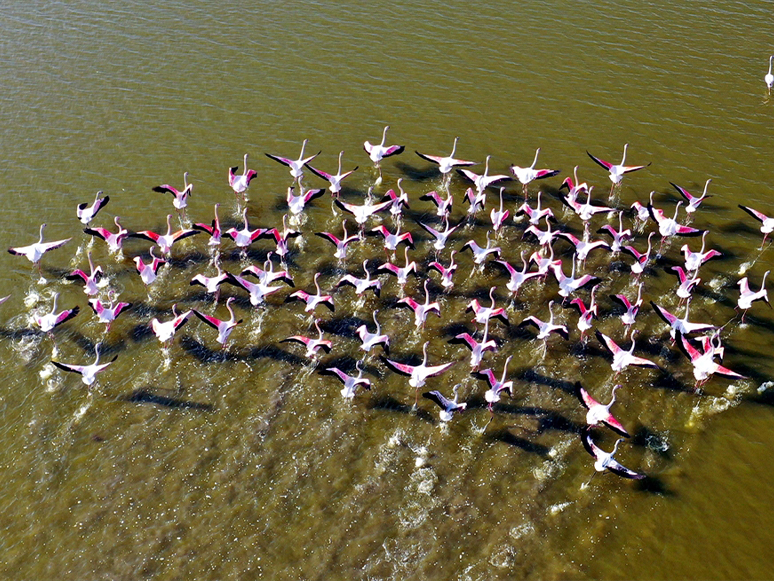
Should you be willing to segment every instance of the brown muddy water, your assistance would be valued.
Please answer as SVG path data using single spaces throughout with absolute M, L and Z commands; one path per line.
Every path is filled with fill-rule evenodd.
M 743 323 L 734 308 L 743 275 L 757 289 L 774 259 L 755 222 L 737 204 L 774 212 L 774 106 L 763 80 L 774 45 L 771 3 L 527 3 L 249 3 L 35 2 L 6 6 L 0 14 L 3 246 L 31 244 L 45 221 L 46 239 L 73 238 L 42 259 L 42 275 L 23 258 L 3 253 L 0 316 L 0 464 L 0 572 L 8 579 L 672 579 L 766 578 L 771 576 L 773 398 L 771 350 L 774 312 L 756 302 Z M 559 185 L 577 165 L 597 204 L 606 203 L 610 180 L 585 152 L 616 162 L 628 142 L 627 163 L 652 165 L 625 177 L 611 204 L 622 209 L 654 192 L 654 203 L 671 216 L 679 198 L 669 181 L 699 193 L 708 178 L 710 195 L 691 221 L 724 256 L 701 267 L 689 318 L 723 327 L 724 364 L 748 379 L 713 378 L 696 394 L 691 367 L 648 302 L 677 311 L 676 280 L 664 267 L 682 263 L 681 240 L 672 240 L 642 277 L 644 303 L 635 324 L 638 355 L 656 361 L 663 371 L 630 368 L 616 378 L 596 337 L 581 345 L 575 310 L 560 308 L 555 279 L 527 283 L 514 300 L 507 291 L 505 270 L 490 261 L 477 269 L 468 252 L 458 254 L 454 289 L 447 293 L 427 266 L 472 239 L 484 245 L 498 190 L 490 187 L 486 209 L 458 230 L 439 254 L 417 221 L 436 222 L 435 207 L 418 197 L 442 186 L 440 176 L 413 151 L 447 154 L 459 135 L 458 156 L 480 162 L 491 154 L 490 173 L 530 164 L 540 146 L 539 166 L 561 169 L 560 175 L 529 185 L 532 204 L 539 189 L 564 230 L 580 235 L 584 226 L 560 201 Z M 376 198 L 401 181 L 410 201 L 402 226 L 413 234 L 419 275 L 402 288 L 384 273 L 380 298 L 335 285 L 346 271 L 359 276 L 366 258 L 372 271 L 388 257 L 375 235 L 354 243 L 343 262 L 316 232 L 341 233 L 342 213 L 325 193 L 296 218 L 288 265 L 297 289 L 311 290 L 316 271 L 323 291 L 333 291 L 336 312 L 315 311 L 333 348 L 314 362 L 286 337 L 314 332 L 313 319 L 284 287 L 256 309 L 242 290 L 224 284 L 220 305 L 188 282 L 197 273 L 215 273 L 205 234 L 173 245 L 171 263 L 148 291 L 134 269 L 133 257 L 148 258 L 150 242 L 131 238 L 118 257 L 83 233 L 74 208 L 102 189 L 111 199 L 92 224 L 113 229 L 116 215 L 129 230 L 164 231 L 172 197 L 151 191 L 162 182 L 181 187 L 184 171 L 194 186 L 187 213 L 192 222 L 210 222 L 216 202 L 224 225 L 237 225 L 241 209 L 225 178 L 244 158 L 258 172 L 246 202 L 251 226 L 281 227 L 290 174 L 263 153 L 296 157 L 305 138 L 316 167 L 332 172 L 343 149 L 345 169 L 360 167 L 345 183 L 344 201 L 360 204 L 378 176 L 361 146 L 389 125 L 388 142 L 406 145 L 405 153 L 385 160 Z M 354 330 L 375 312 L 391 341 L 391 359 L 417 362 L 427 340 L 430 363 L 456 362 L 422 389 L 457 390 L 469 408 L 445 425 L 428 399 L 413 409 L 415 391 L 373 351 L 362 365 L 374 388 L 350 401 L 340 397 L 341 383 L 319 371 L 333 364 L 353 372 L 362 352 Z M 620 382 L 614 412 L 634 436 L 620 445 L 617 459 L 649 477 L 639 483 L 595 471 L 579 437 L 586 414 L 572 387 L 578 380 L 600 401 Z M 488 384 L 470 373 L 468 348 L 448 341 L 460 332 L 477 332 L 464 308 L 474 297 L 487 304 L 491 286 L 511 325 L 493 322 L 488 330 L 499 346 L 481 364 L 500 375 L 507 357 L 515 392 L 495 405 L 492 422 L 483 396 Z M 595 251 L 580 271 L 600 276 L 596 328 L 628 346 L 611 293 L 637 294 L 628 256 Z M 223 298 L 232 296 L 240 324 L 222 353 L 214 331 L 193 317 L 165 350 L 147 327 L 153 316 L 168 320 L 172 305 L 227 317 Z M 101 298 L 111 292 L 134 305 L 106 332 L 89 308 L 82 286 L 63 279 L 73 268 L 87 268 L 87 251 L 106 273 Z M 512 264 L 538 247 L 523 235 L 527 221 L 509 221 L 493 240 Z M 101 340 L 105 359 L 117 358 L 91 389 L 49 362 L 90 363 Z M 417 332 L 412 312 L 396 306 L 403 295 L 420 299 L 425 279 L 442 314 Z M 518 324 L 528 316 L 547 317 L 549 300 L 571 338 L 551 337 L 546 346 Z M 272 241 L 256 241 L 245 257 L 225 239 L 220 250 L 223 268 L 231 273 L 264 261 Z M 60 309 L 79 305 L 81 313 L 47 336 L 31 320 L 51 308 L 54 292 Z M 454 175 L 452 224 L 466 217 L 465 180 Z M 505 183 L 505 207 L 513 212 L 523 201 L 521 186 Z M 553 246 L 569 274 L 572 247 L 561 239 Z M 597 427 L 593 438 L 607 451 L 617 436 Z M 634 246 L 643 251 L 652 221 L 636 232 Z M 394 228 L 389 213 L 368 222 Z M 326 185 L 307 171 L 307 187 Z M 609 222 L 595 216 L 592 232 Z

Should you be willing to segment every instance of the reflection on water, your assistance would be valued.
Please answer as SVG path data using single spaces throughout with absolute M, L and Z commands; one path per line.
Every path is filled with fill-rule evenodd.
M 288 4 L 255 8 L 230 1 L 218 7 L 121 3 L 98 7 L 77 3 L 29 5 L 0 19 L 6 64 L 0 113 L 4 135 L 4 246 L 32 243 L 41 221 L 52 239 L 74 236 L 72 242 L 42 259 L 42 276 L 24 260 L 6 254 L 0 341 L 2 355 L 2 567 L 6 577 L 119 578 L 426 578 L 430 579 L 764 577 L 762 509 L 768 490 L 759 475 L 773 437 L 769 393 L 774 370 L 765 356 L 773 319 L 767 307 L 756 303 L 742 322 L 735 312 L 738 279 L 746 275 L 757 289 L 771 259 L 755 223 L 736 204 L 772 211 L 766 177 L 774 151 L 768 132 L 772 110 L 763 80 L 769 11 L 766 3 L 738 6 L 540 5 L 361 5 Z M 530 185 L 567 230 L 580 237 L 584 225 L 562 206 L 558 186 L 577 164 L 580 179 L 594 185 L 594 203 L 605 203 L 608 177 L 584 152 L 616 161 L 625 142 L 628 161 L 653 165 L 626 177 L 612 204 L 623 209 L 654 191 L 654 205 L 672 214 L 677 198 L 669 180 L 698 193 L 711 177 L 710 194 L 690 224 L 711 230 L 706 242 L 723 256 L 701 267 L 690 320 L 724 325 L 725 364 L 749 380 L 712 379 L 697 395 L 692 371 L 648 301 L 682 314 L 669 266 L 683 264 L 677 240 L 646 268 L 635 354 L 656 361 L 662 370 L 628 369 L 616 378 L 597 339 L 580 344 L 575 310 L 554 307 L 558 323 L 569 325 L 571 339 L 535 340 L 536 332 L 517 326 L 527 315 L 547 319 L 549 299 L 560 301 L 554 279 L 526 282 L 515 297 L 508 296 L 506 269 L 490 262 L 477 268 L 468 252 L 458 252 L 454 288 L 446 292 L 430 261 L 443 263 L 470 238 L 484 246 L 495 196 L 438 251 L 418 221 L 441 227 L 435 206 L 419 196 L 444 187 L 440 174 L 411 150 L 444 154 L 459 135 L 458 157 L 481 161 L 491 154 L 491 174 L 529 162 L 541 146 L 540 166 L 561 168 L 560 176 Z M 190 279 L 216 273 L 205 233 L 179 241 L 154 285 L 144 287 L 131 259 L 149 260 L 149 242 L 131 238 L 117 255 L 81 232 L 73 208 L 101 189 L 112 198 L 92 224 L 113 229 L 116 215 L 128 229 L 165 232 L 171 199 L 150 189 L 187 171 L 194 190 L 186 208 L 190 221 L 210 223 L 217 202 L 223 229 L 242 226 L 241 206 L 227 183 L 227 168 L 244 162 L 258 171 L 247 205 L 251 227 L 281 227 L 290 175 L 262 153 L 294 157 L 305 138 L 319 168 L 332 172 L 343 148 L 345 168 L 361 166 L 344 184 L 342 200 L 361 205 L 378 175 L 360 147 L 390 124 L 389 142 L 407 145 L 404 154 L 385 160 L 377 198 L 401 182 L 409 197 L 402 230 L 412 232 L 419 273 L 401 288 L 393 275 L 381 274 L 381 296 L 335 287 L 344 273 L 359 276 L 390 258 L 376 235 L 353 242 L 344 261 L 317 232 L 342 233 L 343 213 L 325 193 L 288 226 L 302 233 L 291 241 L 287 264 L 296 289 L 312 290 L 315 271 L 322 291 L 334 295 L 335 312 L 315 312 L 334 349 L 310 362 L 303 346 L 281 342 L 292 334 L 316 335 L 313 318 L 300 303 L 285 304 L 286 285 L 256 309 L 238 287 L 224 284 L 218 304 Z M 623 464 L 649 474 L 640 484 L 593 472 L 593 461 L 579 445 L 585 412 L 574 389 L 577 381 L 605 403 L 618 382 L 615 413 L 632 435 L 616 456 Z M 457 390 L 469 409 L 442 426 L 437 407 L 422 397 L 384 363 L 379 347 L 364 355 L 354 331 L 377 311 L 393 360 L 417 365 L 426 340 L 430 364 L 454 361 L 456 365 L 421 389 Z M 491 286 L 510 323 L 490 322 L 489 335 L 498 345 L 482 362 L 499 376 L 507 357 L 515 391 L 487 409 L 486 382 L 470 373 L 470 349 L 448 341 L 463 333 L 483 335 L 464 310 L 473 298 L 488 306 Z M 621 309 L 608 295 L 637 296 L 627 256 L 594 251 L 578 272 L 600 275 L 598 329 L 627 345 L 620 328 Z M 173 304 L 224 318 L 228 296 L 242 322 L 223 351 L 213 330 L 192 318 L 168 349 L 161 347 L 148 326 L 151 319 L 169 320 Z M 74 268 L 88 268 L 87 251 L 105 271 L 106 287 L 134 305 L 107 329 L 88 309 L 81 285 L 63 280 Z M 509 220 L 492 241 L 516 267 L 538 246 L 523 235 L 528 222 Z M 50 362 L 90 363 L 101 340 L 105 359 L 118 356 L 89 393 L 76 376 L 54 369 Z M 228 273 L 263 264 L 274 244 L 262 239 L 243 252 L 224 241 L 219 262 Z M 345 401 L 338 380 L 318 372 L 332 364 L 353 375 L 360 358 L 374 389 Z M 37 331 L 30 318 L 50 310 L 53 292 L 60 292 L 60 308 L 78 304 L 83 312 L 50 335 Z M 397 300 L 409 296 L 423 303 L 426 278 L 431 301 L 438 301 L 442 316 L 429 315 L 424 330 Z M 449 186 L 454 198 L 452 225 L 466 217 L 465 182 L 455 174 Z M 512 212 L 523 202 L 521 186 L 507 183 L 503 205 Z M 554 249 L 570 274 L 571 245 L 557 240 Z M 594 441 L 611 451 L 616 435 L 597 428 Z M 635 232 L 634 246 L 642 252 L 652 222 Z M 617 217 L 592 219 L 591 236 Z M 368 223 L 395 227 L 386 214 Z M 307 174 L 305 184 L 321 188 L 325 182 Z M 739 522 L 737 533 L 718 523 Z

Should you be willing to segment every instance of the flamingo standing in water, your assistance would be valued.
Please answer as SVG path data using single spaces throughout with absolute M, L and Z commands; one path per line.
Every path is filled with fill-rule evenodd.
M 237 197 L 242 194 L 243 200 L 247 201 L 247 196 L 246 192 L 253 178 L 257 177 L 257 172 L 253 169 L 248 170 L 247 165 L 248 154 L 244 153 L 244 159 L 243 174 L 236 174 L 238 166 L 229 167 L 228 179 L 229 185 L 232 189 Z
M 84 225 L 88 225 L 91 221 L 103 207 L 107 205 L 110 199 L 108 195 L 103 198 L 99 198 L 103 193 L 102 189 L 96 193 L 94 202 L 90 205 L 87 203 L 82 203 L 77 206 L 77 216 Z
M 770 95 L 771 90 L 774 85 L 774 75 L 772 72 L 772 62 L 774 59 L 774 54 L 769 59 L 769 68 L 767 73 L 764 77 L 764 80 L 767 86 Z
M 329 182 L 330 186 L 329 189 L 331 194 L 334 198 L 338 197 L 342 187 L 341 182 L 357 170 L 359 166 L 355 166 L 355 168 L 349 171 L 342 173 L 342 158 L 344 151 L 340 151 L 338 158 L 338 169 L 336 174 L 331 174 L 324 172 L 309 165 L 306 165 L 312 173 Z
M 309 162 L 319 155 L 321 152 L 318 153 L 304 159 L 304 151 L 307 144 L 308 140 L 304 139 L 299 157 L 299 158 L 295 160 L 279 156 L 266 153 L 266 156 L 280 163 L 289 167 L 290 173 L 294 180 L 300 182 L 303 176 L 303 167 Z
M 534 169 L 541 149 L 537 148 L 534 160 L 531 166 L 527 167 L 521 167 L 513 164 L 510 169 L 513 174 L 523 186 L 523 193 L 527 198 L 528 194 L 528 184 L 537 179 L 542 179 L 554 176 L 561 172 L 560 170 L 546 169 Z
M 102 371 L 118 358 L 116 356 L 108 363 L 99 364 L 101 343 L 97 343 L 95 347 L 95 362 L 89 365 L 78 365 L 66 364 L 55 361 L 50 362 L 63 371 L 77 373 L 81 375 L 83 383 L 90 387 L 96 380 L 96 374 Z
M 20 255 L 24 256 L 40 270 L 40 260 L 45 253 L 60 247 L 66 243 L 72 238 L 49 242 L 43 242 L 43 236 L 46 223 L 40 225 L 39 241 L 28 246 L 18 247 L 12 247 L 8 249 L 8 252 L 14 255 Z
M 402 145 L 394 145 L 386 146 L 386 134 L 389 129 L 389 125 L 384 127 L 382 139 L 380 145 L 372 144 L 368 141 L 364 141 L 364 149 L 368 154 L 374 165 L 379 171 L 379 175 L 375 185 L 381 184 L 382 179 L 381 162 L 384 158 L 402 153 L 406 147 Z
M 628 145 L 628 143 L 624 145 L 622 160 L 621 160 L 620 164 L 613 164 L 596 157 L 587 151 L 587 153 L 591 159 L 599 165 L 608 170 L 610 179 L 612 183 L 610 195 L 612 196 L 614 189 L 622 180 L 624 174 L 640 170 L 652 164 L 633 166 L 625 166 L 625 162 Z

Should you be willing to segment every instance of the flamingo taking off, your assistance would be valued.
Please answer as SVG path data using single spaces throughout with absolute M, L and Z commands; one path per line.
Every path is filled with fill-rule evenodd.
M 76 211 L 78 219 L 85 225 L 88 225 L 91 221 L 103 207 L 107 205 L 110 199 L 108 195 L 103 198 L 99 197 L 104 193 L 101 189 L 96 194 L 94 202 L 90 205 L 87 203 L 82 203 L 78 205 Z
M 237 320 L 231 305 L 235 299 L 233 297 L 229 297 L 226 302 L 226 307 L 230 314 L 229 320 L 221 320 L 213 316 L 202 313 L 194 308 L 192 313 L 205 323 L 215 329 L 218 333 L 217 341 L 225 350 L 229 337 L 236 326 L 242 323 L 242 319 Z
M 537 148 L 532 165 L 528 167 L 522 167 L 515 165 L 510 166 L 510 170 L 523 186 L 523 192 L 526 198 L 528 194 L 528 184 L 537 179 L 542 179 L 554 176 L 561 172 L 560 170 L 546 169 L 535 169 L 540 151 L 540 148 Z
M 416 154 L 427 161 L 438 165 L 439 172 L 444 176 L 444 180 L 448 180 L 451 174 L 452 169 L 456 167 L 462 167 L 476 165 L 477 162 L 458 159 L 454 157 L 456 151 L 457 143 L 459 138 L 455 137 L 451 153 L 447 156 L 435 156 L 421 153 L 416 150 Z
M 384 127 L 382 139 L 380 145 L 372 144 L 368 141 L 364 141 L 364 149 L 368 154 L 374 165 L 379 171 L 379 177 L 376 182 L 376 185 L 380 184 L 382 179 L 381 165 L 380 164 L 383 159 L 390 156 L 397 155 L 403 152 L 406 146 L 401 145 L 394 145 L 386 146 L 386 134 L 389 129 L 389 125 Z
M 591 428 L 586 428 L 581 436 L 583 445 L 587 452 L 593 456 L 595 460 L 594 467 L 597 472 L 602 472 L 606 470 L 623 477 L 637 480 L 644 479 L 647 475 L 636 472 L 620 464 L 614 457 L 623 438 L 617 440 L 612 451 L 608 453 L 597 446 L 593 441 L 591 437 Z
M 338 197 L 342 187 L 341 182 L 357 170 L 358 166 L 351 170 L 342 173 L 342 158 L 344 151 L 340 151 L 338 158 L 338 169 L 336 174 L 331 174 L 324 172 L 309 165 L 306 165 L 312 173 L 329 182 L 329 189 L 333 197 Z
M 187 182 L 188 172 L 184 172 L 184 190 L 179 190 L 168 184 L 164 184 L 152 188 L 153 192 L 164 193 L 170 193 L 173 197 L 173 206 L 179 211 L 184 210 L 187 206 L 187 199 L 191 196 L 193 185 Z
M 349 375 L 337 367 L 329 367 L 320 373 L 335 375 L 340 379 L 344 385 L 340 392 L 342 396 L 347 399 L 353 399 L 357 392 L 357 388 L 362 386 L 365 390 L 370 390 L 372 386 L 370 379 L 362 377 L 363 373 L 362 365 L 361 361 L 356 361 L 356 368 L 358 372 L 357 377 Z
M 589 426 L 596 426 L 602 424 L 606 425 L 618 433 L 626 437 L 631 437 L 621 423 L 610 413 L 610 409 L 616 400 L 616 392 L 622 385 L 617 385 L 612 389 L 611 400 L 607 405 L 602 404 L 596 400 L 578 383 L 577 386 L 583 405 L 587 408 L 586 421 Z
M 40 261 L 42 257 L 46 252 L 59 248 L 72 239 L 70 238 L 49 242 L 43 242 L 44 230 L 47 224 L 43 223 L 40 227 L 38 242 L 32 244 L 27 246 L 9 248 L 8 252 L 14 255 L 19 255 L 24 256 L 40 270 Z
M 625 166 L 625 162 L 628 145 L 628 143 L 624 145 L 622 160 L 621 160 L 620 164 L 613 164 L 596 157 L 587 151 L 587 153 L 592 160 L 604 168 L 609 171 L 609 178 L 612 182 L 611 193 L 612 196 L 613 189 L 622 181 L 624 174 L 640 170 L 652 164 L 650 163 L 645 165 L 631 166 Z
M 244 157 L 243 174 L 236 174 L 238 166 L 229 167 L 228 178 L 228 182 L 237 197 L 241 194 L 244 200 L 247 200 L 246 192 L 253 178 L 257 177 L 257 172 L 253 169 L 248 170 L 247 165 L 248 154 L 245 152 Z
M 319 155 L 320 152 L 304 159 L 304 151 L 308 141 L 309 140 L 305 139 L 303 141 L 299 158 L 295 160 L 267 153 L 264 155 L 288 167 L 291 175 L 295 181 L 300 181 L 303 176 L 303 167 L 309 162 Z
M 108 363 L 99 364 L 101 343 L 95 344 L 95 353 L 96 357 L 94 363 L 87 365 L 74 365 L 61 363 L 53 360 L 50 362 L 61 370 L 80 374 L 84 384 L 90 387 L 96 380 L 96 374 L 102 371 L 118 358 L 116 356 Z
M 458 413 L 464 411 L 467 407 L 467 402 L 458 402 L 458 390 L 460 385 L 458 384 L 453 388 L 454 400 L 447 399 L 440 391 L 436 390 L 422 393 L 423 397 L 437 404 L 441 409 L 439 417 L 442 422 L 447 422 L 451 420 L 454 413 Z

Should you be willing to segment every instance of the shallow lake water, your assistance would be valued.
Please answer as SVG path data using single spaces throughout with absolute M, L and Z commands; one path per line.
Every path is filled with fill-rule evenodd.
M 763 81 L 773 48 L 771 3 L 633 3 L 382 2 L 150 3 L 121 0 L 107 4 L 35 2 L 6 8 L 1 16 L 2 243 L 6 248 L 33 243 L 46 222 L 46 240 L 73 239 L 43 257 L 41 273 L 24 258 L 3 253 L 0 296 L 11 295 L 0 308 L 0 531 L 0 570 L 5 578 L 110 579 L 551 579 L 751 579 L 771 576 L 771 446 L 774 441 L 772 338 L 774 312 L 756 302 L 743 321 L 734 309 L 742 276 L 757 290 L 774 258 L 756 223 L 738 204 L 774 213 L 774 104 Z M 724 256 L 701 267 L 689 319 L 723 326 L 724 365 L 748 377 L 737 381 L 715 376 L 696 393 L 692 368 L 649 301 L 678 313 L 677 279 L 664 268 L 682 263 L 681 245 L 699 250 L 700 238 L 671 239 L 639 281 L 630 274 L 631 256 L 592 252 L 580 272 L 599 275 L 597 328 L 628 347 L 612 293 L 634 298 L 642 281 L 644 302 L 636 322 L 636 354 L 655 361 L 663 371 L 631 367 L 616 377 L 597 338 L 581 344 L 575 309 L 561 308 L 555 279 L 528 283 L 511 298 L 504 269 L 490 261 L 481 269 L 461 247 L 471 239 L 484 246 L 499 187 L 489 187 L 486 208 L 465 222 L 438 254 L 419 221 L 438 225 L 434 206 L 419 196 L 444 187 L 438 173 L 414 151 L 446 155 L 458 136 L 457 157 L 489 163 L 493 175 L 530 164 L 540 147 L 538 166 L 562 170 L 558 176 L 529 184 L 532 205 L 539 190 L 564 230 L 581 236 L 584 226 L 561 202 L 560 183 L 578 166 L 579 178 L 594 186 L 592 201 L 622 209 L 649 197 L 671 217 L 679 198 L 670 181 L 699 194 L 709 178 L 711 195 L 690 220 Z M 158 184 L 194 183 L 186 214 L 191 222 L 210 223 L 216 202 L 224 227 L 238 226 L 245 206 L 252 227 L 281 227 L 291 175 L 264 153 L 296 158 L 305 138 L 313 166 L 332 172 L 343 149 L 343 167 L 360 167 L 345 183 L 342 201 L 357 204 L 401 185 L 410 197 L 402 228 L 413 233 L 419 274 L 403 288 L 383 273 L 380 297 L 335 285 L 346 272 L 359 276 L 390 258 L 376 235 L 355 242 L 342 262 L 317 232 L 341 233 L 344 216 L 326 191 L 288 224 L 302 234 L 291 241 L 287 265 L 297 289 L 312 290 L 316 271 L 323 290 L 334 295 L 335 311 L 315 310 L 332 351 L 311 362 L 289 336 L 314 334 L 313 316 L 285 298 L 295 289 L 284 287 L 256 309 L 241 289 L 225 284 L 218 306 L 190 278 L 216 272 L 204 233 L 176 243 L 158 281 L 146 290 L 135 270 L 133 257 L 149 258 L 150 241 L 129 238 L 119 256 L 83 232 L 74 207 L 102 190 L 111 200 L 91 224 L 112 229 L 115 215 L 129 231 L 165 231 L 167 213 L 178 227 L 171 196 L 151 191 Z M 418 363 L 426 341 L 431 364 L 454 362 L 453 367 L 418 390 L 457 391 L 469 408 L 444 426 L 433 403 L 423 398 L 383 361 L 379 347 L 362 361 L 373 388 L 345 401 L 338 380 L 319 371 L 334 365 L 353 373 L 362 353 L 354 330 L 364 322 L 373 331 L 373 311 L 391 340 L 390 359 Z M 615 384 L 621 384 L 613 411 L 634 437 L 619 445 L 618 461 L 648 476 L 640 482 L 594 473 L 593 461 L 580 444 L 585 412 L 573 389 L 576 381 L 606 403 Z M 486 305 L 492 285 L 510 324 L 493 321 L 488 330 L 499 346 L 482 360 L 499 378 L 507 357 L 515 391 L 487 411 L 486 382 L 471 374 L 469 349 L 448 341 L 461 332 L 483 335 L 464 309 L 474 297 Z M 224 299 L 233 296 L 239 324 L 226 351 L 219 348 L 215 332 L 193 316 L 166 350 L 151 333 L 150 319 L 169 320 L 173 304 L 226 318 Z M 75 268 L 88 269 L 88 252 L 106 273 L 102 299 L 111 291 L 133 305 L 106 332 L 89 308 L 81 285 L 63 278 Z M 527 221 L 510 219 L 492 240 L 515 266 L 538 246 L 524 234 Z M 224 239 L 219 260 L 229 273 L 263 263 L 274 243 L 259 239 L 245 255 Z M 99 341 L 104 361 L 117 357 L 90 389 L 49 362 L 91 363 Z M 535 340 L 535 331 L 517 326 L 529 315 L 547 319 L 552 299 L 557 320 L 570 327 L 570 339 Z M 426 279 L 442 313 L 417 331 L 412 311 L 397 306 L 406 295 L 422 301 Z M 627 164 L 651 164 L 626 176 L 610 201 L 608 175 L 585 152 L 617 163 L 627 142 Z M 32 318 L 50 310 L 55 292 L 61 309 L 78 305 L 81 312 L 49 335 L 39 332 Z M 229 166 L 242 167 L 245 152 L 256 176 L 246 204 L 237 201 L 226 180 Z M 382 161 L 383 181 L 363 149 L 363 141 L 379 142 L 386 124 L 388 142 L 406 145 L 403 154 Z M 466 180 L 455 174 L 448 187 L 454 198 L 453 225 L 467 217 Z M 448 263 L 453 248 L 459 264 L 453 290 L 445 292 L 429 262 Z M 525 199 L 516 181 L 505 183 L 505 206 L 513 213 Z M 606 428 L 594 428 L 595 442 L 611 451 L 617 436 Z M 569 274 L 573 248 L 561 239 L 553 246 Z M 633 245 L 643 251 L 652 221 L 638 229 Z M 597 216 L 591 222 L 594 231 L 618 220 Z M 368 222 L 395 228 L 388 213 Z M 326 184 L 306 171 L 307 188 Z

